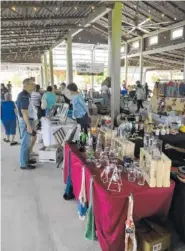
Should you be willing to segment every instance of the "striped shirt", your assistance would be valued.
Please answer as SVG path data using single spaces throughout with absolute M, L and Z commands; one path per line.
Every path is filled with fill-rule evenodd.
M 38 92 L 34 92 L 36 91 L 32 92 L 31 96 L 32 104 L 37 107 L 40 107 L 41 103 L 41 94 Z

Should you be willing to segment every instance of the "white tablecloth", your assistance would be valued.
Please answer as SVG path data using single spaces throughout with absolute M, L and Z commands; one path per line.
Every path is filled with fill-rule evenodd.
M 49 146 L 57 144 L 57 143 L 53 135 L 56 131 L 62 127 L 64 131 L 65 134 L 67 134 L 67 131 L 76 125 L 76 123 L 75 121 L 67 120 L 65 124 L 58 124 L 53 125 L 50 120 L 49 118 L 44 117 L 41 119 L 42 127 L 42 134 L 44 146 Z

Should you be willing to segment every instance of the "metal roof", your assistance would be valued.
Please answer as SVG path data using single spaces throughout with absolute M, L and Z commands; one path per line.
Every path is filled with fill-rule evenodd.
M 90 23 L 89 18 L 99 14 L 101 9 L 113 8 L 113 1 L 1 1 L 1 53 L 2 61 L 13 62 L 20 61 L 24 58 L 28 60 L 36 61 L 40 61 L 41 53 L 56 45 L 58 41 L 60 42 L 65 39 L 70 32 L 82 29 L 82 31 L 77 33 L 73 39 L 75 43 L 84 43 L 95 44 L 97 43 L 106 44 L 108 35 L 108 17 L 107 13 L 95 19 L 92 18 Z M 151 32 L 178 22 L 185 20 L 185 1 L 123 1 L 122 41 L 125 41 L 142 35 L 146 32 Z M 177 53 L 172 52 L 159 54 L 164 58 L 171 60 L 175 55 L 177 60 L 181 60 L 182 53 L 179 49 Z M 150 19 L 144 27 L 145 32 L 137 30 L 130 29 L 136 22 L 145 23 L 146 19 Z M 85 23 L 89 22 L 88 27 Z M 155 55 L 157 58 L 159 55 Z

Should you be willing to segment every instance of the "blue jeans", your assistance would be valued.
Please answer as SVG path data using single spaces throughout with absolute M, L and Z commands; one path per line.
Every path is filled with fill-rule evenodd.
M 31 139 L 31 135 L 27 132 L 26 127 L 26 125 L 23 119 L 21 118 L 19 118 L 19 123 L 21 135 L 21 140 L 20 157 L 20 164 L 21 168 L 26 168 L 28 166 L 30 150 Z M 35 121 L 30 120 L 31 127 L 32 125 L 33 127 L 33 122 Z
M 108 106 L 109 102 L 109 97 L 107 93 L 102 93 L 103 103 L 103 105 Z

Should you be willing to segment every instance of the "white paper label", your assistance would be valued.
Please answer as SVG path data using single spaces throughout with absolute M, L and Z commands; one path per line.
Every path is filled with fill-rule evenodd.
M 162 248 L 162 243 L 160 243 L 153 246 L 153 251 L 160 251 Z

